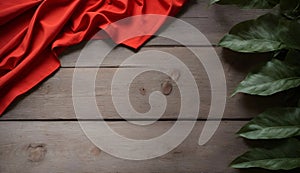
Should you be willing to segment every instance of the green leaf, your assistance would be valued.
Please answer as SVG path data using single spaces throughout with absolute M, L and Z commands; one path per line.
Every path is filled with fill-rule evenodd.
M 236 168 L 262 168 L 272 170 L 289 170 L 294 169 L 300 167 L 300 143 L 298 140 L 294 139 L 290 139 L 284 141 L 275 147 L 271 149 L 256 148 L 249 151 L 245 153 L 237 158 L 231 163 L 231 167 Z
M 240 83 L 233 94 L 234 95 L 239 92 L 248 94 L 255 95 L 265 96 L 270 95 L 286 90 L 300 86 L 300 67 L 290 65 L 277 59 L 273 59 L 260 68 L 248 74 L 246 78 Z
M 280 3 L 280 7 L 281 13 L 287 17 L 287 18 L 292 19 L 296 19 L 300 17 L 300 0 L 281 0 Z
M 252 52 L 268 52 L 275 51 L 283 49 L 300 49 L 300 24 L 296 21 L 291 21 L 276 15 L 270 14 L 266 14 L 254 20 L 250 20 L 240 23 L 236 25 L 230 30 L 229 34 L 225 35 L 221 40 L 219 44 L 221 46 L 239 52 L 249 53 Z
M 280 41 L 264 39 L 265 38 L 256 38 L 246 39 L 242 37 L 230 34 L 226 34 L 222 39 L 219 45 L 223 47 L 228 48 L 235 51 L 244 53 L 261 52 L 268 52 L 278 50 L 285 48 L 285 44 L 284 46 Z
M 279 139 L 291 137 L 298 136 L 300 135 L 300 108 L 274 108 L 266 111 L 259 115 L 253 119 L 251 121 L 241 128 L 237 134 L 242 137 L 249 139 Z
M 279 2 L 279 0 L 211 0 L 211 4 L 216 3 L 224 5 L 229 5 L 233 4 L 243 8 L 252 8 L 265 9 L 272 8 L 278 4 Z
M 280 21 L 279 17 L 272 14 L 267 14 L 260 17 L 255 20 L 251 20 L 239 23 L 233 27 L 229 33 L 223 37 L 219 44 L 220 46 L 231 49 L 238 52 L 268 52 L 282 49 L 286 47 L 281 41 L 279 35 L 281 28 Z

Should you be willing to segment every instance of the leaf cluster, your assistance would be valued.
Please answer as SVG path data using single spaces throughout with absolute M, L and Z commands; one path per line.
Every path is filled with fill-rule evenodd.
M 241 93 L 260 96 L 269 96 L 280 92 L 293 93 L 291 97 L 296 97 L 299 101 L 300 74 L 300 0 L 211 0 L 210 4 L 232 5 L 236 5 L 242 8 L 253 9 L 253 8 L 264 9 L 269 9 L 273 8 L 277 9 L 277 14 L 267 13 L 255 19 L 242 22 L 234 26 L 221 40 L 219 45 L 237 52 L 246 53 L 263 53 L 268 52 L 273 55 L 268 62 L 259 66 L 248 74 L 246 78 L 238 85 L 233 94 Z M 271 108 L 260 114 L 240 129 L 237 133 L 240 137 L 252 140 L 275 140 L 280 142 L 271 148 L 266 149 L 265 147 L 255 148 L 245 153 L 234 160 L 230 165 L 235 168 L 249 168 L 256 167 L 271 170 L 291 170 L 296 168 L 300 168 L 300 143 L 299 139 L 300 133 L 300 100 L 297 104 L 290 107 Z

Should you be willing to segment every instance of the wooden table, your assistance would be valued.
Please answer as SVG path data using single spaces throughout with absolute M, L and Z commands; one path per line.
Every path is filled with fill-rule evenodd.
M 228 99 L 224 115 L 221 124 L 212 139 L 203 146 L 196 145 L 208 113 L 210 105 L 210 96 L 211 92 L 207 75 L 204 69 L 191 52 L 177 43 L 163 38 L 155 37 L 138 51 L 155 50 L 164 51 L 172 54 L 184 62 L 189 68 L 195 77 L 201 97 L 201 108 L 195 128 L 185 141 L 175 149 L 167 154 L 157 158 L 143 161 L 134 161 L 119 159 L 102 151 L 97 147 L 85 136 L 76 119 L 72 102 L 72 78 L 76 60 L 84 44 L 75 46 L 67 50 L 60 58 L 62 67 L 59 71 L 16 102 L 0 119 L 0 172 L 6 173 L 23 172 L 23 173 L 50 172 L 56 173 L 61 172 L 87 173 L 110 172 L 193 172 L 213 173 L 240 172 L 227 166 L 236 157 L 246 151 L 248 147 L 247 143 L 235 135 L 236 131 L 253 117 L 266 108 L 282 104 L 276 97 L 262 98 L 240 95 Z M 255 18 L 264 11 L 258 10 L 240 10 L 236 7 L 224 6 L 218 6 L 208 7 L 207 1 L 190 1 L 190 2 L 179 16 L 179 18 L 195 26 L 208 38 L 212 45 L 199 45 L 198 47 L 204 52 L 213 46 L 222 61 L 227 81 L 228 95 L 232 92 L 239 82 L 245 77 L 246 73 L 258 63 L 266 60 L 266 55 L 244 55 L 225 50 L 217 46 L 218 41 L 235 24 L 243 20 Z M 173 91 L 167 96 L 168 104 L 167 108 L 161 119 L 153 125 L 140 128 L 130 125 L 120 117 L 113 106 L 111 99 L 110 86 L 112 77 L 119 68 L 120 63 L 135 52 L 127 48 L 120 46 L 110 53 L 99 70 L 96 85 L 97 104 L 103 115 L 111 127 L 122 134 L 129 137 L 150 138 L 158 135 L 171 127 L 176 120 L 180 106 L 180 100 L 176 84 L 172 81 Z M 169 79 L 165 74 L 150 72 L 137 77 L 131 84 L 130 94 L 131 103 L 138 112 L 145 112 L 150 109 L 148 101 L 149 94 L 153 91 L 160 90 L 162 82 Z M 78 67 L 78 69 L 87 74 L 95 67 Z M 193 37 L 182 28 L 181 34 L 185 34 L 187 39 Z M 135 67 L 121 69 L 125 71 Z M 95 121 L 87 118 L 83 121 Z M 128 85 L 126 80 L 121 85 Z

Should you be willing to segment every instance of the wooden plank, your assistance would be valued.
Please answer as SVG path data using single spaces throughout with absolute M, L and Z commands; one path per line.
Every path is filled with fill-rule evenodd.
M 38 87 L 31 93 L 27 96 L 23 98 L 6 113 L 0 120 L 13 119 L 74 119 L 75 117 L 72 99 L 72 80 L 74 68 L 74 64 L 76 57 L 70 55 L 67 59 L 61 58 L 63 66 L 68 68 L 63 68 L 57 73 Z M 162 82 L 169 80 L 172 82 L 173 87 L 171 94 L 167 96 L 168 106 L 162 118 L 177 118 L 180 106 L 180 99 L 179 90 L 174 82 L 168 76 L 158 72 L 149 72 L 137 77 L 131 84 L 130 81 L 126 81 L 118 83 L 119 87 L 126 87 L 130 83 L 130 100 L 134 108 L 140 112 L 147 112 L 150 108 L 148 99 L 150 94 L 154 91 L 160 91 Z M 210 101 L 211 93 L 209 81 L 206 73 L 203 67 L 193 54 L 184 48 L 180 47 L 166 47 L 164 48 L 144 48 L 139 52 L 153 50 L 168 52 L 173 54 L 186 64 L 194 76 L 197 83 L 201 101 L 199 118 L 206 118 L 210 107 Z M 242 95 L 241 94 L 231 98 L 228 97 L 224 118 L 236 119 L 237 118 L 251 118 L 267 108 L 285 104 L 278 96 L 262 98 Z M 228 51 L 224 51 L 217 47 L 217 51 L 221 58 L 227 81 L 228 95 L 232 92 L 237 85 L 246 75 L 246 73 L 258 63 L 266 60 L 265 56 L 252 55 L 250 54 L 246 57 L 238 57 L 241 55 Z M 116 111 L 112 102 L 111 89 L 111 81 L 116 70 L 122 71 L 122 73 L 126 73 L 133 68 L 101 68 L 98 73 L 96 84 L 96 97 L 98 106 L 102 114 L 106 118 L 116 119 L 121 118 Z M 120 47 L 113 52 L 108 58 L 104 66 L 118 66 L 127 57 L 134 53 L 124 48 Z M 91 75 L 95 68 L 76 68 L 86 76 L 82 79 L 83 84 L 87 80 L 91 80 Z M 202 46 L 203 55 L 209 49 Z M 82 90 L 82 96 L 88 95 L 88 91 Z M 93 64 L 88 64 L 89 60 L 87 60 L 87 67 Z M 87 119 L 92 117 L 87 115 Z M 122 95 L 117 93 L 116 95 Z
M 258 16 L 266 12 L 270 11 L 271 10 L 253 9 L 242 9 L 238 7 L 231 5 L 220 5 L 214 4 L 216 5 L 209 6 L 209 1 L 207 0 L 188 0 L 188 2 L 185 6 L 183 10 L 181 12 L 178 17 L 180 18 L 184 18 L 193 17 L 193 18 L 198 17 L 210 17 L 216 15 L 222 15 L 221 17 L 225 16 L 226 18 L 228 17 L 235 20 L 240 17 L 245 19 L 249 19 L 253 17 L 254 16 Z M 236 15 L 239 14 L 238 16 Z
M 219 41 L 224 35 L 224 34 L 229 32 L 230 28 L 231 28 L 236 24 L 243 21 L 257 18 L 257 17 L 272 11 L 273 10 L 249 9 L 242 9 L 238 7 L 230 5 L 218 5 L 208 6 L 209 1 L 205 0 L 190 0 L 185 7 L 177 17 L 182 20 L 194 26 L 208 38 L 212 45 L 216 45 Z M 167 28 L 172 28 L 180 32 L 184 32 L 184 38 L 187 42 L 194 38 L 193 32 L 189 32 L 186 26 L 175 27 L 172 25 L 166 24 L 166 27 L 163 27 L 163 32 Z M 164 38 L 156 37 L 148 42 L 145 46 L 162 45 L 179 45 L 178 43 Z M 208 46 L 205 44 L 200 43 L 200 45 Z
M 77 45 L 69 48 L 59 57 L 61 63 L 61 67 L 71 68 L 78 67 L 82 68 L 83 67 L 89 68 L 91 67 L 95 68 L 102 67 L 102 68 L 107 67 L 119 67 L 121 63 L 132 56 L 144 52 L 149 51 L 153 51 L 165 52 L 173 55 L 190 67 L 194 70 L 200 69 L 198 60 L 195 55 L 191 52 L 189 48 L 184 47 L 170 46 L 162 47 L 158 46 L 152 47 L 144 47 L 137 51 L 132 50 L 122 46 L 118 46 L 113 49 L 108 55 L 101 55 L 107 51 L 101 49 L 101 45 L 107 44 L 106 42 L 101 40 L 95 41 L 98 44 L 91 44 L 87 46 L 89 50 L 94 51 L 90 54 L 86 53 L 81 57 L 80 63 L 76 64 L 79 58 L 81 52 L 84 48 L 84 44 Z M 214 49 L 219 57 L 223 65 L 225 70 L 238 72 L 245 73 L 255 65 L 261 63 L 265 61 L 270 57 L 269 54 L 246 54 L 238 53 L 225 49 L 218 47 L 213 48 L 211 47 L 195 47 L 200 50 L 202 55 L 206 55 Z M 104 59 L 101 65 L 94 64 L 99 61 L 98 60 L 103 58 Z
M 0 159 L 1 157 L 0 168 L 0 172 L 9 172 L 36 173 L 42 170 L 47 170 L 51 172 L 71 172 L 78 173 L 87 172 L 91 173 L 104 172 L 108 173 L 113 172 L 125 173 L 130 172 L 173 172 L 216 172 L 231 173 L 240 171 L 228 167 L 228 164 L 237 156 L 246 151 L 247 147 L 243 141 L 235 136 L 234 134 L 245 122 L 223 122 L 211 140 L 203 146 L 196 145 L 204 122 L 198 122 L 189 136 L 183 143 L 166 155 L 153 159 L 142 161 L 133 161 L 116 158 L 102 151 L 98 148 L 85 136 L 77 122 L 33 122 L 29 121 L 23 122 L 12 122 L 0 122 Z M 158 122 L 153 125 L 144 127 L 136 128 L 124 122 L 110 122 L 110 127 L 119 132 L 126 137 L 138 139 L 149 139 L 162 133 L 172 126 L 173 122 Z M 111 143 L 112 145 L 121 148 L 120 144 Z M 91 132 L 95 134 L 102 132 L 95 130 Z M 139 133 L 135 133 L 138 129 Z

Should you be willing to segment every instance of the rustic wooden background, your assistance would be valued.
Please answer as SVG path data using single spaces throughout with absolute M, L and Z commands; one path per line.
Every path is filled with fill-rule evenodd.
M 210 104 L 210 90 L 208 78 L 203 67 L 185 47 L 166 39 L 157 37 L 152 39 L 138 51 L 157 50 L 171 53 L 187 64 L 196 79 L 201 97 L 201 106 L 199 118 L 193 131 L 181 145 L 169 153 L 159 158 L 143 161 L 133 161 L 118 159 L 103 152 L 89 141 L 82 131 L 76 119 L 72 103 L 72 77 L 76 61 L 83 45 L 74 46 L 67 50 L 60 58 L 62 67 L 59 71 L 30 92 L 16 101 L 0 119 L 0 172 L 7 173 L 21 172 L 26 173 L 51 172 L 55 173 L 64 172 L 84 173 L 111 172 L 190 172 L 216 173 L 250 172 L 254 170 L 239 171 L 228 167 L 229 163 L 237 156 L 246 151 L 248 147 L 256 144 L 247 142 L 237 137 L 234 133 L 251 118 L 266 108 L 284 104 L 283 101 L 275 97 L 262 98 L 240 95 L 227 99 L 226 109 L 220 126 L 211 140 L 203 146 L 198 146 L 197 141 L 209 110 Z M 263 10 L 243 10 L 230 6 L 218 6 L 208 7 L 208 2 L 204 0 L 193 1 L 191 0 L 179 16 L 179 18 L 195 26 L 211 41 L 212 45 L 198 45 L 203 52 L 213 45 L 221 60 L 226 74 L 228 93 L 230 94 L 247 73 L 256 64 L 267 60 L 267 55 L 256 55 L 252 54 L 244 55 L 225 50 L 217 46 L 218 41 L 235 24 L 241 21 L 254 18 L 261 14 Z M 171 94 L 167 96 L 168 104 L 167 109 L 161 120 L 153 125 L 142 128 L 138 128 L 131 126 L 120 118 L 112 104 L 110 90 L 110 82 L 120 63 L 135 52 L 127 48 L 119 46 L 108 56 L 99 71 L 96 87 L 97 103 L 103 115 L 114 129 L 124 135 L 135 138 L 147 138 L 158 135 L 170 127 L 176 120 L 179 109 L 180 101 L 176 85 L 172 81 L 173 89 Z M 149 110 L 148 97 L 152 91 L 161 90 L 161 83 L 169 77 L 159 73 L 146 73 L 134 80 L 130 88 L 131 102 L 136 110 L 142 112 Z M 77 68 L 87 74 L 88 79 L 89 73 L 93 67 L 85 66 Z M 181 28 L 183 34 L 189 39 L 192 35 Z M 118 85 L 127 85 L 128 80 Z M 92 118 L 85 121 L 93 121 Z M 127 68 L 121 69 L 126 72 Z

